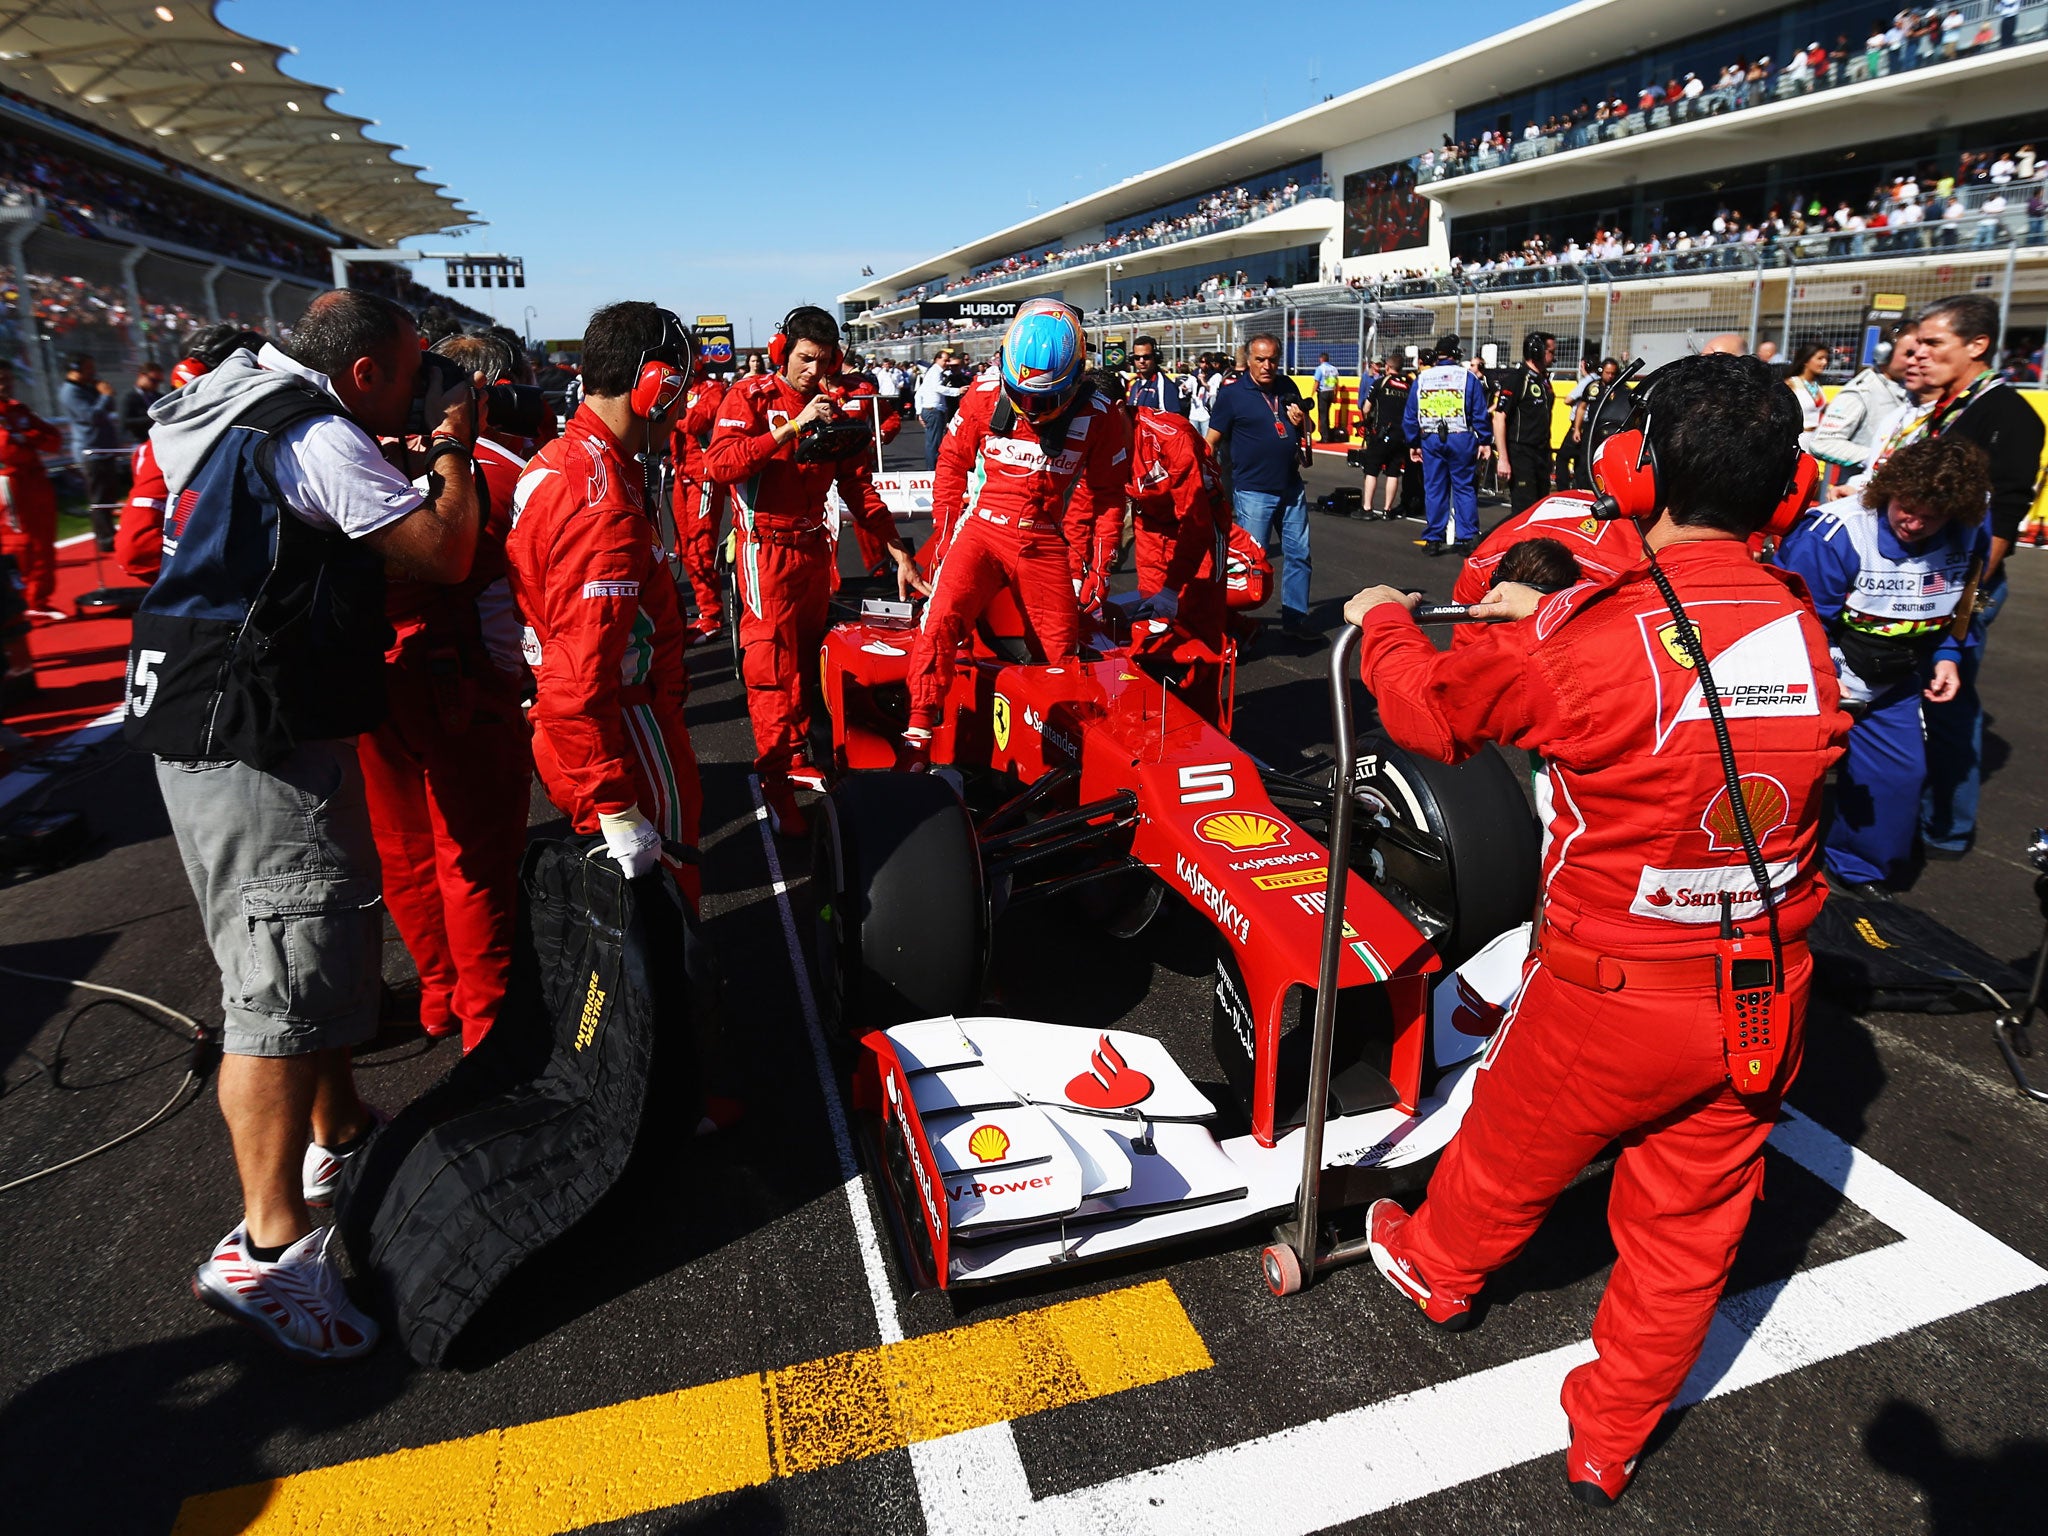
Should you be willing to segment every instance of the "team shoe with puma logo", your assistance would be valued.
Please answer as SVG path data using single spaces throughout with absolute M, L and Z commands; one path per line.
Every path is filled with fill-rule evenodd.
M 1376 1269 L 1405 1297 L 1416 1304 L 1429 1322 L 1447 1332 L 1463 1332 L 1477 1323 L 1469 1297 L 1456 1297 L 1434 1292 L 1410 1260 L 1400 1252 L 1402 1231 L 1412 1217 L 1396 1201 L 1383 1197 L 1368 1209 L 1366 1231 L 1369 1250 Z
M 1567 1485 L 1569 1493 L 1581 1503 L 1596 1509 L 1611 1508 L 1628 1485 L 1637 1466 L 1637 1458 L 1632 1457 L 1619 1463 L 1595 1459 L 1582 1444 L 1574 1425 L 1567 1453 Z

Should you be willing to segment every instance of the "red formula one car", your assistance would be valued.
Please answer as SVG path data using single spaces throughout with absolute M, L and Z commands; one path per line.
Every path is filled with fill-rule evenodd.
M 923 1288 L 990 1282 L 1296 1211 L 1295 1226 L 1266 1254 L 1267 1281 L 1283 1294 L 1354 1249 L 1331 1248 L 1326 1208 L 1385 1192 L 1401 1168 L 1413 1182 L 1463 1114 L 1478 1056 L 1518 983 L 1537 879 L 1537 832 L 1517 773 L 1491 752 L 1453 770 L 1374 740 L 1355 748 L 1350 723 L 1355 631 L 1332 654 L 1336 764 L 1293 776 L 1265 766 L 1196 711 L 1170 675 L 1184 648 L 1135 643 L 1117 612 L 1088 634 L 1078 665 L 1032 662 L 1016 612 L 1002 599 L 970 644 L 933 744 L 937 773 L 892 770 L 906 712 L 910 614 L 885 603 L 828 634 L 821 667 L 838 781 L 820 809 L 817 849 L 824 995 L 859 1043 L 854 1101 L 913 1283 Z M 1219 1106 L 1161 1041 L 1129 1032 L 984 1016 L 980 1008 L 993 928 L 1025 903 L 1071 900 L 1099 932 L 1133 937 L 1172 895 L 1197 914 L 1215 951 L 1209 1041 L 1232 1103 Z

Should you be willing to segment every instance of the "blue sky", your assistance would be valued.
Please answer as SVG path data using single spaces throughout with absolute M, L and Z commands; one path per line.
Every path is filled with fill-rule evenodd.
M 491 225 L 454 244 L 526 257 L 528 288 L 457 293 L 521 330 L 531 304 L 535 336 L 577 335 L 590 308 L 616 298 L 654 298 L 685 314 L 725 312 L 761 339 L 794 303 L 829 303 L 868 265 L 886 272 L 1064 201 L 1554 9 L 1540 0 L 1466 0 L 1455 8 L 1381 1 L 1300 9 L 1240 3 L 1008 4 L 977 14 L 963 6 L 614 0 L 409 0 L 225 0 L 220 19 L 247 34 L 298 50 L 287 71 L 343 90 L 334 105 L 382 124 L 372 134 L 397 143 Z

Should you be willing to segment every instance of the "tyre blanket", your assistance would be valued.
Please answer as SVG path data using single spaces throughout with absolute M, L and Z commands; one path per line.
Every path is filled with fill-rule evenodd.
M 692 952 L 699 948 L 685 906 L 664 874 L 628 882 L 594 838 L 535 842 L 522 865 L 520 927 L 504 1009 L 484 1040 L 350 1159 L 337 1200 L 337 1226 L 358 1275 L 369 1279 L 410 1354 L 424 1365 L 440 1365 L 480 1307 L 517 1267 L 573 1227 L 617 1181 L 632 1153 L 650 1097 L 659 1045 L 663 1097 L 691 1076 Z

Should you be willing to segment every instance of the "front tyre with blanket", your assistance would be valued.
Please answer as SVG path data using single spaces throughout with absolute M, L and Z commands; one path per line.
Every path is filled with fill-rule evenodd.
M 849 775 L 819 805 L 814 887 L 820 892 L 818 963 L 827 1005 L 854 1034 L 906 1021 L 971 1012 L 980 998 L 988 945 L 989 914 L 976 831 L 970 814 L 945 779 L 932 775 L 883 771 Z
M 1369 832 L 1374 817 L 1391 822 L 1385 836 L 1370 840 L 1373 878 L 1398 886 L 1420 927 L 1430 935 L 1448 973 L 1497 935 L 1530 920 L 1536 902 L 1540 872 L 1540 834 L 1520 780 L 1501 754 L 1487 749 L 1455 767 L 1412 754 L 1380 734 L 1365 739 L 1353 775 L 1353 793 L 1361 798 L 1362 832 Z

